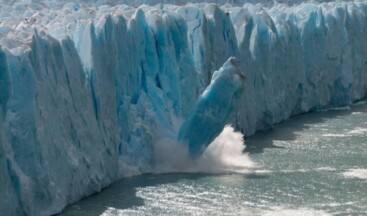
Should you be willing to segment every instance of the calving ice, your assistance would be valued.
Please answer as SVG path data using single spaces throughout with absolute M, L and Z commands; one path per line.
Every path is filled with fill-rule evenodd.
M 99 191 L 121 177 L 154 171 L 160 160 L 155 153 L 159 141 L 166 139 L 184 146 L 191 156 L 199 160 L 204 150 L 220 133 L 226 124 L 231 124 L 246 135 L 270 128 L 275 124 L 295 114 L 337 106 L 344 106 L 366 96 L 367 86 L 367 42 L 366 2 L 301 3 L 290 6 L 279 4 L 267 8 L 251 4 L 238 5 L 194 4 L 179 5 L 159 4 L 154 6 L 142 5 L 138 7 L 108 2 L 85 2 L 73 3 L 50 1 L 16 1 L 1 3 L 0 10 L 0 191 L 4 199 L 0 199 L 0 215 L 49 215 L 59 212 L 68 204 L 88 195 Z
M 179 131 L 178 138 L 184 143 L 188 143 L 190 155 L 193 157 L 199 157 L 210 143 L 218 136 L 223 129 L 224 125 L 228 123 L 233 112 L 235 104 L 242 94 L 244 77 L 243 73 L 238 68 L 235 58 L 231 58 L 226 61 L 221 69 L 213 74 L 211 83 L 200 96 L 194 105 L 191 112 L 188 116 L 186 121 L 182 125 Z

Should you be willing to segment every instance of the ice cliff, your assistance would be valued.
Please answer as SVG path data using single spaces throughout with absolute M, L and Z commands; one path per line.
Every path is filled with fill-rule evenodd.
M 302 3 L 291 6 L 279 4 L 264 9 L 261 5 L 248 4 L 232 6 L 228 4 L 220 6 L 213 4 L 163 5 L 134 7 L 120 4 L 112 5 L 78 3 L 62 3 L 55 1 L 1 1 L 0 10 L 0 215 L 50 215 L 61 211 L 66 205 L 92 193 L 99 191 L 121 177 L 150 171 L 155 165 L 154 144 L 165 137 L 187 146 L 192 156 L 197 158 L 227 123 L 231 123 L 246 135 L 250 135 L 259 130 L 264 130 L 293 115 L 334 106 L 344 106 L 367 96 L 367 3 L 361 2 Z

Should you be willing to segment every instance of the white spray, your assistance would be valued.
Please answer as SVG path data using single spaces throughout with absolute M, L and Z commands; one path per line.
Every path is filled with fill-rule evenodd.
M 154 173 L 183 172 L 187 172 L 194 173 L 198 172 L 203 173 L 245 173 L 255 166 L 247 154 L 243 153 L 245 147 L 243 139 L 243 134 L 236 132 L 232 126 L 226 126 L 221 133 L 208 147 L 203 154 L 198 159 L 194 160 L 190 157 L 186 146 L 176 141 L 165 138 L 158 141 L 155 146 L 155 159 L 156 157 Z

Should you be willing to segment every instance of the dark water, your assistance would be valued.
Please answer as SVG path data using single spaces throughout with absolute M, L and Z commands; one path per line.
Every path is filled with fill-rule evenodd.
M 276 126 L 273 130 L 260 133 L 246 140 L 246 151 L 256 166 L 244 174 L 181 174 L 145 175 L 123 179 L 97 195 L 92 196 L 70 206 L 60 215 L 106 215 L 259 215 L 367 215 L 367 104 L 354 105 L 351 109 L 336 110 L 300 115 Z

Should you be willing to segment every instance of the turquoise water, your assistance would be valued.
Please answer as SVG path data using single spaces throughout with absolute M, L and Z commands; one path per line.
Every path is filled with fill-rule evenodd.
M 228 174 L 189 174 L 181 173 L 177 174 L 147 175 L 125 178 L 98 194 L 85 199 L 68 207 L 61 215 L 76 215 L 81 216 L 106 215 L 367 215 L 367 104 L 353 105 L 351 109 L 334 110 L 297 116 L 278 125 L 271 131 L 261 133 L 246 139 L 246 152 L 256 165 L 241 174 L 232 173 Z

